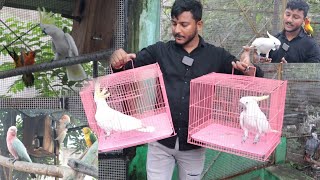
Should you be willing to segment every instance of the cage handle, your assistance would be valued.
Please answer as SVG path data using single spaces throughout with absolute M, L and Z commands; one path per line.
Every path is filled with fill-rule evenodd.
M 254 66 L 247 66 L 247 69 L 246 67 L 245 72 L 253 71 L 254 73 L 253 72 L 253 77 L 257 76 L 256 75 L 256 67 Z M 232 67 L 232 75 L 234 75 L 234 69 L 236 68 Z
M 132 69 L 134 69 L 134 67 L 133 60 L 129 60 L 131 61 Z M 110 65 L 109 65 L 112 72 L 112 74 L 113 72 L 114 74 L 113 69 L 111 65 L 111 62 Z M 124 66 L 125 66 L 125 65 L 124 64 Z M 123 67 L 122 66 L 122 68 L 123 68 Z

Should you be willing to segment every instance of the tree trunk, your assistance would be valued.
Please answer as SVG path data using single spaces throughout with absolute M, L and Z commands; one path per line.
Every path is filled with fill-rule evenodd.
M 98 51 L 104 49 L 109 49 L 113 47 L 114 41 L 113 43 L 114 37 L 113 35 L 116 28 L 115 26 L 116 18 L 115 8 L 116 6 L 116 0 L 98 1 L 87 1 L 83 8 L 83 13 L 78 11 L 81 4 L 81 0 L 77 0 L 75 11 L 73 15 L 82 17 L 80 22 L 74 21 L 71 35 L 74 39 L 78 48 L 80 54 L 88 53 Z

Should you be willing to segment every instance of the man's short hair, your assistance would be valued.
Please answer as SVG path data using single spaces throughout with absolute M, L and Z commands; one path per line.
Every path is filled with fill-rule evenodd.
M 171 11 L 171 19 L 176 18 L 184 12 L 188 12 L 189 11 L 193 15 L 193 19 L 196 21 L 200 21 L 202 18 L 202 5 L 199 1 L 195 0 L 176 0 L 173 5 Z
M 309 5 L 303 0 L 290 0 L 287 4 L 286 9 L 296 10 L 297 9 L 304 12 L 304 17 L 306 17 L 308 13 L 309 7 Z

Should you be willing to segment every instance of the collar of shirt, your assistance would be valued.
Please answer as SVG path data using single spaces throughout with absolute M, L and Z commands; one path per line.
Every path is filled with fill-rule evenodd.
M 297 37 L 293 38 L 291 41 L 297 38 L 302 38 L 306 36 L 307 36 L 307 35 L 302 27 L 301 26 L 300 31 Z M 284 30 L 280 32 L 279 35 L 280 37 L 287 40 L 287 38 L 285 34 L 285 30 Z

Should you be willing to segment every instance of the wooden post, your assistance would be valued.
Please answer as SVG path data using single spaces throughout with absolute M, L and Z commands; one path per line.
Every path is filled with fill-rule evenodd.
M 98 51 L 104 49 L 109 49 L 113 47 L 114 41 L 113 43 L 114 32 L 116 28 L 115 26 L 116 18 L 115 10 L 116 4 L 116 0 L 106 0 L 102 1 L 87 1 L 84 8 L 83 16 L 80 22 L 74 21 L 71 35 L 74 39 L 77 46 L 80 54 L 88 53 Z M 79 15 L 78 8 L 79 10 L 80 0 L 76 0 L 76 6 L 75 10 L 74 15 L 75 16 Z
M 282 10 L 281 13 L 279 12 L 280 10 L 279 11 L 280 0 L 274 0 L 274 10 L 273 14 L 272 27 L 272 34 L 277 34 L 280 30 L 281 32 L 279 24 L 279 22 L 280 24 L 279 19 L 281 19 L 280 13 L 282 16 Z
M 283 15 L 285 11 L 287 3 L 287 0 L 282 0 L 282 10 L 280 14 L 280 18 L 281 26 L 280 25 L 281 29 L 282 31 L 284 27 L 283 22 Z

